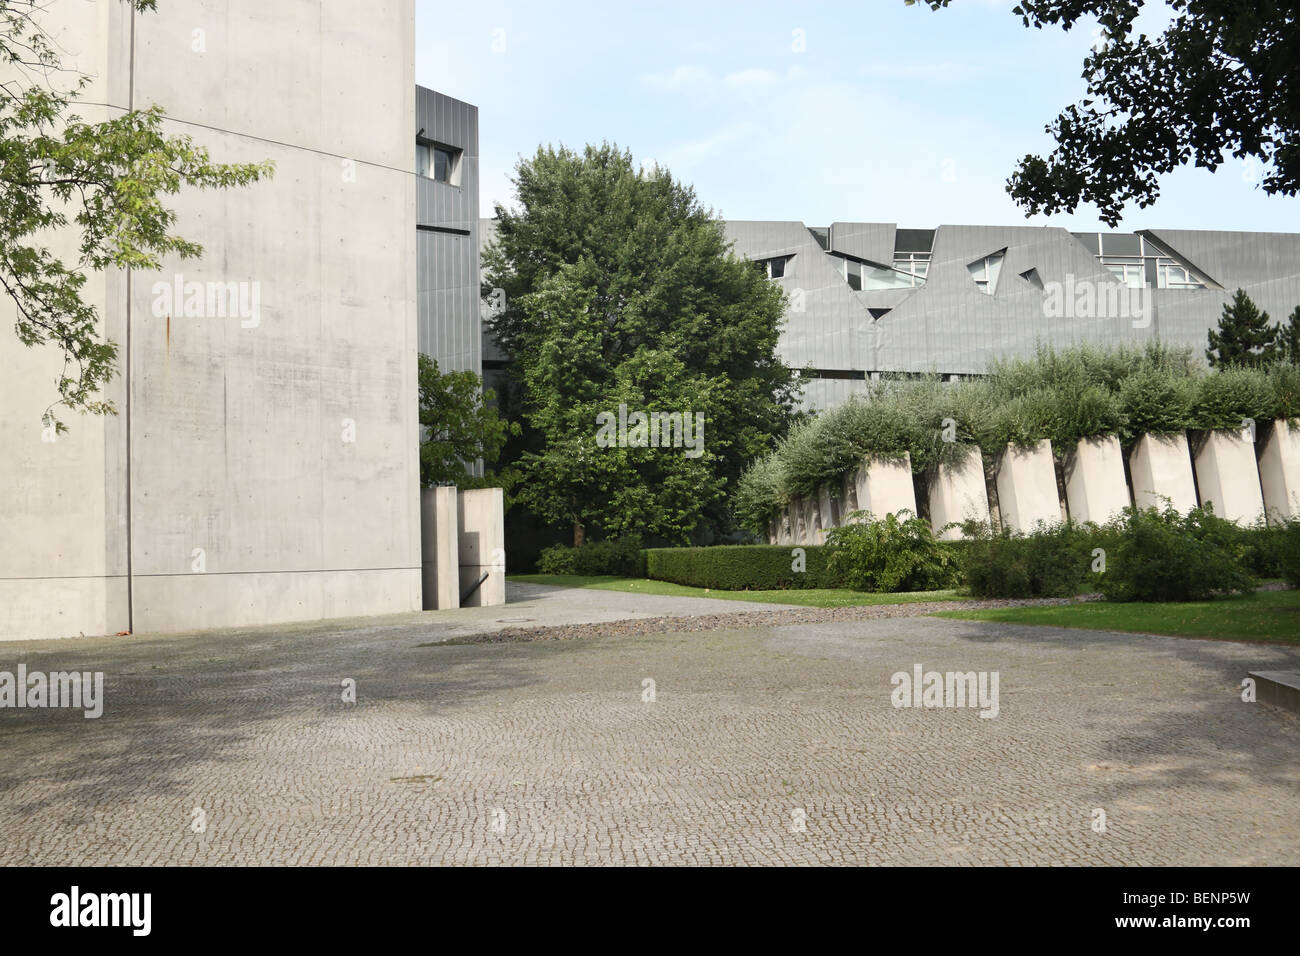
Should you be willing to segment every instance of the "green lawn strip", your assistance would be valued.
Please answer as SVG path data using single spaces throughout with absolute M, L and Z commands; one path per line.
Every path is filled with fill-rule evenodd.
M 724 591 L 693 587 L 649 579 L 596 576 L 520 574 L 508 575 L 508 579 L 515 582 L 566 587 L 575 587 L 680 597 L 702 597 L 731 600 L 818 607 L 860 606 L 954 600 L 962 600 L 961 596 L 953 590 L 886 594 L 861 592 L 844 589 L 801 589 L 746 591 Z
M 1178 603 L 1118 603 L 1096 602 L 1059 606 L 1002 608 L 935 612 L 937 616 L 964 619 L 1205 638 L 1253 640 L 1300 644 L 1300 590 L 1270 591 L 1200 602 Z

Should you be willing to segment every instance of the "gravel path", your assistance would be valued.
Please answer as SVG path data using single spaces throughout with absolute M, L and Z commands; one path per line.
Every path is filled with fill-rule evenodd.
M 719 630 L 747 627 L 772 627 L 803 624 L 851 622 L 892 618 L 925 616 L 940 611 L 973 610 L 1041 606 L 1057 606 L 1100 599 L 1098 594 L 1073 598 L 1005 599 L 917 602 L 913 603 L 827 608 L 803 607 L 695 615 L 683 615 L 628 619 L 582 624 L 530 627 L 509 627 L 430 642 L 424 646 L 455 644 L 505 643 L 547 641 L 566 641 L 608 636 L 623 636 Z

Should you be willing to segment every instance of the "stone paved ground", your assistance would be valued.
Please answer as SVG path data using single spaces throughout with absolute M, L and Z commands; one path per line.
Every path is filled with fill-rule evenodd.
M 171 637 L 134 637 L 0 645 L 0 670 L 97 669 L 107 676 L 106 708 L 98 721 L 68 711 L 0 710 L 0 864 L 209 863 L 525 863 L 1300 864 L 1300 718 L 1267 705 L 1240 702 L 1238 685 L 1248 670 L 1296 668 L 1297 649 L 911 617 L 556 641 L 423 646 L 437 630 L 426 619 L 382 626 L 313 625 Z M 889 675 L 920 663 L 928 670 L 998 671 L 1000 714 L 983 720 L 975 709 L 894 709 Z M 340 700 L 343 679 L 356 680 L 356 704 Z M 1106 811 L 1107 832 L 1092 830 L 1093 810 Z M 655 700 L 643 701 L 646 678 L 654 680 Z

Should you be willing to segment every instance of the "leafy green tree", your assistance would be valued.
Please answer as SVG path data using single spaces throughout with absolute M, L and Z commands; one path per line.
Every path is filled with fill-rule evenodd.
M 1258 165 L 1261 188 L 1269 194 L 1294 195 L 1300 188 L 1300 22 L 1295 3 L 1272 0 L 1165 0 L 1173 19 L 1158 37 L 1135 32 L 1135 19 L 1147 0 L 1020 0 L 1013 11 L 1028 28 L 1056 25 L 1067 31 L 1086 18 L 1095 18 L 1106 35 L 1082 64 L 1087 93 L 1080 103 L 1066 107 L 1046 128 L 1057 144 L 1049 158 L 1026 155 L 1008 180 L 1008 192 L 1028 214 L 1072 212 L 1083 202 L 1095 203 L 1104 221 L 1114 227 L 1125 205 L 1152 206 L 1159 194 L 1158 177 L 1189 163 L 1213 171 L 1230 155 Z M 948 6 L 951 0 L 905 0 L 909 4 L 925 2 L 935 9 Z
M 549 525 L 572 528 L 575 545 L 582 543 L 589 528 L 609 534 L 636 532 L 685 540 L 702 529 L 728 526 L 724 490 L 749 460 L 767 450 L 788 424 L 797 390 L 795 379 L 774 353 L 785 304 L 782 292 L 749 264 L 731 253 L 721 222 L 699 204 L 692 190 L 661 171 L 638 173 L 630 154 L 607 143 L 581 152 L 543 147 L 516 169 L 517 212 L 497 205 L 497 238 L 485 255 L 486 287 L 500 289 L 505 299 L 488 324 L 509 355 L 528 432 L 519 463 L 525 479 L 519 498 Z M 700 449 L 598 442 L 599 415 L 618 415 L 622 404 L 627 414 L 680 413 L 693 426 L 698 414 L 704 422 Z
M 509 436 L 519 432 L 518 424 L 501 420 L 492 403 L 496 398 L 492 389 L 482 389 L 479 377 L 471 371 L 440 372 L 436 360 L 420 353 L 418 360 L 419 419 L 421 427 L 420 459 L 421 483 L 426 487 L 452 483 L 462 488 L 511 483 L 508 476 L 494 475 L 490 468 L 485 476 L 474 476 L 471 470 L 472 462 L 481 461 L 488 467 L 495 463 Z
M 1244 366 L 1251 367 L 1263 367 L 1278 362 L 1283 358 L 1282 347 L 1279 343 L 1279 328 L 1271 324 L 1268 313 L 1260 311 L 1243 289 L 1237 289 L 1231 303 L 1224 306 L 1217 330 L 1210 330 L 1208 334 L 1209 347 L 1205 356 L 1212 367 Z
M 90 79 L 62 67 L 53 43 L 41 28 L 39 3 L 0 0 L 0 57 L 6 76 L 0 97 L 0 286 L 16 305 L 16 335 L 27 347 L 49 345 L 60 350 L 65 363 L 57 382 L 58 397 L 45 412 L 45 424 L 66 431 L 53 410 L 60 405 L 82 413 L 113 414 L 114 406 L 97 395 L 116 372 L 117 344 L 103 337 L 96 309 L 80 297 L 88 272 L 113 268 L 157 269 L 166 255 L 195 258 L 202 247 L 173 233 L 175 215 L 163 201 L 184 187 L 223 188 L 248 184 L 271 174 L 272 163 L 217 164 L 187 136 L 164 135 L 160 107 L 129 111 L 100 122 L 85 122 L 71 111 Z M 74 230 L 78 236 L 79 259 L 66 263 L 46 246 L 51 230 Z M 156 0 L 122 0 L 141 12 L 155 9 Z

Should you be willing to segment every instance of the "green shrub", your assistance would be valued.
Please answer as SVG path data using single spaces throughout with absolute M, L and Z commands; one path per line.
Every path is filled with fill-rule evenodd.
M 1240 429 L 1244 418 L 1251 418 L 1262 422 L 1274 417 L 1277 401 L 1274 390 L 1266 373 L 1260 369 L 1232 367 L 1219 370 L 1196 380 L 1196 392 L 1192 408 L 1192 427 L 1205 430 L 1226 429 Z
M 962 576 L 973 595 L 984 598 L 1068 597 L 1097 586 L 1099 579 L 1092 571 L 1094 560 L 1093 549 L 1103 541 L 1103 534 L 1093 526 L 1082 526 L 1069 521 L 1051 526 L 1040 525 L 1032 534 L 1018 534 L 1005 529 L 995 535 L 985 526 L 966 544 L 961 554 Z
M 1111 535 L 1106 571 L 1101 578 L 1101 590 L 1110 601 L 1187 601 L 1208 599 L 1216 594 L 1249 591 L 1254 583 L 1246 567 L 1247 555 L 1241 532 L 1233 523 L 1217 517 L 1208 509 L 1194 508 L 1185 516 L 1167 505 L 1163 512 L 1154 508 L 1143 509 L 1129 508 L 1106 527 Z
M 1121 383 L 1119 390 L 1120 403 L 1127 422 L 1128 435 L 1135 438 L 1147 433 L 1167 434 L 1184 432 L 1191 424 L 1191 410 L 1196 391 L 1195 380 L 1185 373 L 1153 366 L 1141 369 Z
M 726 545 L 707 547 L 660 548 L 644 550 L 646 577 L 691 586 L 723 590 L 768 590 L 842 587 L 845 583 L 828 568 L 828 549 L 822 546 L 802 545 Z
M 830 551 L 829 566 L 833 574 L 843 579 L 847 586 L 858 591 L 889 592 L 933 590 L 951 587 L 956 583 L 957 569 L 955 556 L 936 539 L 927 522 L 905 510 L 878 520 L 866 512 L 858 511 L 849 516 L 858 522 L 831 529 L 827 536 L 827 546 Z
M 1257 525 L 1237 529 L 1238 543 L 1243 553 L 1243 565 L 1247 571 L 1257 578 L 1280 578 L 1285 576 L 1283 550 L 1286 526 L 1268 525 L 1262 519 Z
M 628 535 L 623 537 L 583 543 L 580 548 L 559 544 L 544 549 L 538 559 L 537 566 L 539 573 L 562 575 L 608 575 L 638 577 L 644 576 L 644 561 L 640 535 Z
M 1277 543 L 1278 563 L 1281 574 L 1293 587 L 1300 587 L 1300 520 L 1292 519 L 1282 528 Z

